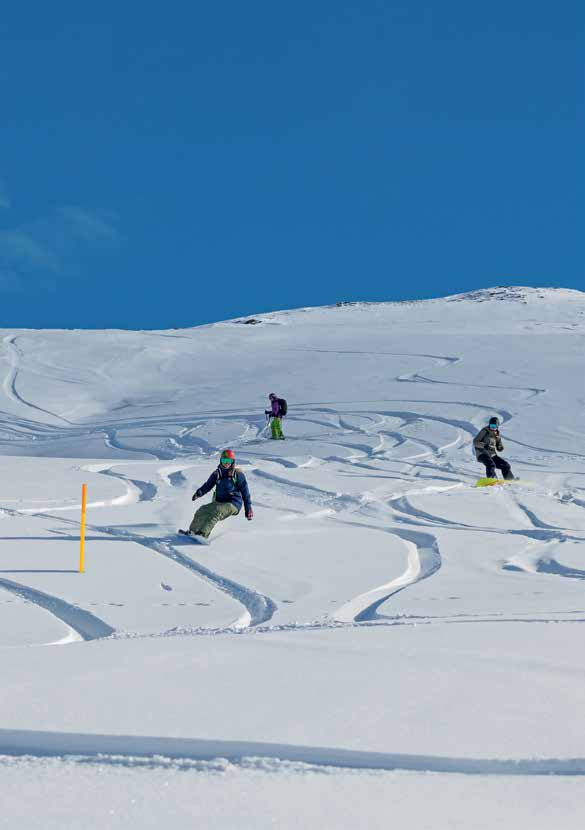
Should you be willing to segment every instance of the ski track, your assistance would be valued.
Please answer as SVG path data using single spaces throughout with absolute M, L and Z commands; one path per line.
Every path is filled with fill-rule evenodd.
M 9 335 L 2 338 L 7 349 L 10 366 L 10 370 L 4 380 L 3 385 L 4 392 L 9 399 L 25 407 L 48 415 L 53 418 L 66 424 L 72 426 L 72 422 L 65 418 L 51 411 L 31 403 L 23 398 L 18 392 L 16 386 L 16 382 L 19 370 L 20 356 L 20 351 L 16 345 L 17 335 Z
M 226 629 L 240 629 L 256 626 L 269 621 L 277 609 L 277 605 L 271 598 L 218 574 L 180 551 L 173 545 L 174 537 L 158 539 L 146 537 L 117 528 L 87 524 L 87 529 L 108 536 L 133 542 L 168 558 L 195 574 L 242 605 L 246 611 Z M 78 527 L 78 522 L 46 513 L 33 514 L 40 518 L 57 520 Z M 188 539 L 185 544 L 194 545 Z
M 266 596 L 218 574 L 175 548 L 170 539 L 150 539 L 121 529 L 87 524 L 87 529 L 113 537 L 132 541 L 172 560 L 184 567 L 233 599 L 244 607 L 244 613 L 227 628 L 241 629 L 265 623 L 270 620 L 278 607 L 273 600 Z M 145 501 L 152 501 L 159 495 L 155 485 L 151 483 L 129 478 L 125 475 L 113 472 L 112 467 L 126 462 L 88 464 L 83 469 L 88 472 L 115 477 L 125 484 L 127 491 L 125 495 L 106 502 L 97 502 L 92 506 L 123 505 Z M 4 512 L 10 515 L 17 515 L 27 513 L 36 517 L 55 520 L 78 527 L 78 522 L 42 512 L 36 508 L 13 511 L 5 508 Z M 52 511 L 68 509 L 80 509 L 77 504 L 66 508 L 52 507 Z M 114 633 L 112 628 L 107 634 Z M 34 593 L 33 589 L 24 589 Z
M 537 573 L 545 573 L 566 578 L 575 579 L 585 579 L 585 570 L 568 567 L 559 562 L 554 558 L 548 558 L 542 557 L 536 563 L 536 569 Z
M 143 457 L 148 454 L 157 460 L 175 460 L 174 454 L 163 450 L 159 448 L 155 450 L 151 446 L 147 449 L 130 447 L 130 446 L 121 442 L 118 437 L 118 429 L 110 427 L 103 429 L 105 445 L 111 449 L 119 450 L 120 452 L 127 453 L 139 454 Z
M 559 531 L 564 532 L 565 528 L 549 524 L 539 519 L 536 515 L 528 506 L 516 499 L 516 505 L 528 519 L 530 523 L 534 528 Z
M 408 567 L 402 575 L 391 581 L 359 595 L 343 605 L 331 615 L 332 619 L 340 623 L 372 621 L 377 618 L 377 609 L 393 595 L 416 583 L 433 575 L 441 566 L 441 559 L 437 539 L 433 535 L 417 532 L 392 529 L 390 533 L 401 538 L 406 545 L 408 552 Z
M 503 570 L 515 572 L 522 572 L 530 574 L 540 574 L 540 573 L 572 579 L 585 579 L 585 570 L 567 567 L 559 562 L 554 557 L 540 556 L 533 556 L 526 559 L 519 555 L 507 561 L 502 567 Z
M 536 447 L 508 436 L 506 439 L 507 443 L 515 444 L 524 448 L 535 451 L 539 453 L 543 453 L 561 456 L 565 458 L 573 458 L 582 460 L 585 459 L 585 454 L 573 452 L 572 451 L 547 448 Z
M 276 603 L 270 598 L 228 578 L 220 575 L 188 556 L 178 551 L 168 540 L 145 540 L 141 537 L 135 537 L 134 540 L 154 550 L 188 569 L 245 607 L 245 613 L 226 628 L 240 629 L 257 626 L 270 620 L 277 609 Z M 106 529 L 113 535 L 120 535 L 120 531 Z
M 531 546 L 506 560 L 502 565 L 502 569 L 506 571 L 521 572 L 532 575 L 539 574 L 545 574 L 572 579 L 585 579 L 585 570 L 564 565 L 554 556 L 547 553 L 547 549 L 554 545 L 556 547 L 567 542 L 578 541 L 585 545 L 585 540 L 576 540 L 564 535 L 559 535 L 539 544 Z
M 181 471 L 177 471 L 169 474 L 168 479 L 169 485 L 176 488 L 184 486 L 187 482 L 187 479 Z
M 269 621 L 278 608 L 273 600 L 266 596 L 218 574 L 190 557 L 177 550 L 169 540 L 150 539 L 116 528 L 101 526 L 93 529 L 111 536 L 128 539 L 153 550 L 195 573 L 213 586 L 229 596 L 245 607 L 245 613 L 229 626 L 240 629 L 258 625 Z M 158 491 L 154 484 L 128 478 L 124 475 L 115 473 L 109 468 L 93 471 L 103 474 L 114 476 L 139 491 L 139 501 L 152 501 L 157 497 Z M 167 480 L 170 484 L 171 477 L 179 472 L 185 482 L 181 472 L 172 468 Z M 164 480 L 169 468 L 161 468 L 158 473 Z
M 573 535 L 562 528 L 539 527 L 513 528 L 503 528 L 484 526 L 477 526 L 446 519 L 413 506 L 405 496 L 388 498 L 388 505 L 395 514 L 394 519 L 400 522 L 414 525 L 484 533 L 519 536 L 542 541 L 555 540 L 561 541 L 568 540 L 579 542 L 585 541 L 581 537 Z
M 89 612 L 70 604 L 63 600 L 30 587 L 4 578 L 0 578 L 0 587 L 9 592 L 47 611 L 62 622 L 78 635 L 78 639 L 88 641 L 108 637 L 116 633 L 114 629 L 100 619 Z M 75 642 L 75 638 L 69 638 L 58 642 Z
M 187 481 L 184 471 L 197 465 L 193 464 L 178 463 L 176 464 L 167 465 L 158 469 L 157 473 L 160 479 L 168 486 L 178 488 L 184 486 Z
M 397 381 L 402 382 L 423 383 L 462 387 L 462 388 L 495 389 L 499 391 L 512 392 L 523 392 L 528 393 L 528 399 L 546 394 L 548 390 L 534 387 L 523 387 L 473 384 L 471 383 L 447 381 L 427 378 L 419 373 L 412 373 L 403 375 L 396 378 Z M 511 418 L 510 413 L 505 413 L 504 422 Z
M 461 444 L 461 450 L 477 432 L 476 417 L 469 421 L 410 410 L 350 411 L 313 405 L 303 413 L 298 404 L 287 420 L 305 424 L 312 423 L 333 431 L 300 438 L 334 445 L 350 452 L 349 458 L 329 456 L 327 460 L 380 472 L 378 468 L 364 463 L 361 459 L 410 465 L 412 477 L 422 477 L 419 468 L 430 468 L 435 479 L 441 469 L 461 476 L 449 461 L 441 465 L 421 461 L 428 456 L 437 457 Z M 6 396 L 29 409 L 40 411 L 66 424 L 67 428 L 18 419 L 18 426 L 28 438 L 37 439 L 103 433 L 106 446 L 124 453 L 149 455 L 160 461 L 177 462 L 176 451 L 192 454 L 194 447 L 205 457 L 214 455 L 218 448 L 192 432 L 210 421 L 244 421 L 244 432 L 233 444 L 249 445 L 248 434 L 261 435 L 261 418 L 252 412 L 231 411 L 124 419 L 113 424 L 84 428 L 21 398 L 16 388 L 20 354 L 13 334 L 4 337 L 11 368 L 3 383 Z M 389 509 L 396 521 L 417 526 L 517 535 L 548 544 L 553 541 L 582 540 L 540 520 L 528 506 L 516 501 L 516 509 L 528 520 L 529 528 L 521 529 L 478 527 L 445 519 L 411 505 L 408 495 L 427 494 L 465 485 L 455 481 L 450 487 L 433 487 L 387 496 L 386 501 L 368 500 L 293 481 L 254 467 L 251 474 L 269 481 L 286 492 L 335 511 L 369 509 L 373 502 Z M 376 623 L 391 619 L 376 612 L 393 594 L 434 574 L 442 564 L 436 536 L 419 530 L 371 526 L 375 529 L 400 537 L 408 550 L 408 566 L 401 576 L 351 599 L 323 621 L 294 624 L 294 629 Z M 225 629 L 189 629 L 184 633 L 208 633 L 288 630 L 289 626 L 266 626 L 278 608 L 269 597 L 217 574 L 176 549 L 171 538 L 151 539 L 116 528 L 93 526 L 94 531 L 133 541 L 177 562 L 244 606 L 245 614 Z M 52 612 L 83 639 L 110 636 L 115 631 L 92 615 L 62 601 L 7 580 L 0 580 L 0 586 Z M 126 484 L 127 494 L 107 502 L 96 502 L 94 506 L 119 505 L 156 500 L 159 492 L 155 484 L 131 478 L 113 471 L 114 464 L 96 464 L 83 469 L 117 478 Z M 121 430 L 166 428 L 170 426 L 182 427 L 176 437 L 161 433 L 161 439 L 175 449 L 175 454 L 161 449 L 130 447 L 117 437 Z M 564 566 L 554 559 L 543 556 L 524 562 L 520 555 L 503 565 L 503 570 L 522 570 L 580 579 L 585 577 L 585 571 Z M 428 422 L 446 426 L 456 431 L 456 438 L 441 446 L 398 430 L 383 429 L 390 419 L 400 419 L 404 428 Z M 485 386 L 432 379 L 421 373 L 425 369 L 396 377 L 401 382 L 515 391 L 536 397 L 548 391 L 534 387 Z M 451 367 L 462 360 L 454 356 L 326 350 L 306 350 L 343 354 L 364 354 L 430 358 L 439 367 Z M 187 480 L 182 471 L 191 465 L 171 464 L 160 468 L 157 475 L 170 487 L 183 487 Z M 494 410 L 505 423 L 513 418 L 511 411 L 466 401 L 415 401 L 401 403 L 459 404 L 479 409 L 478 418 Z M 260 459 L 290 469 L 307 466 L 280 456 L 264 456 Z M 400 457 L 391 454 L 408 442 L 424 448 L 422 453 Z M 508 440 L 540 452 L 583 458 L 582 454 L 543 449 Z M 74 522 L 29 509 L 15 512 L 64 521 Z M 340 434 L 358 438 L 354 444 L 339 440 Z M 359 437 L 372 439 L 372 445 L 357 441 Z M 79 509 L 68 506 L 51 510 Z M 387 437 L 395 442 L 386 448 Z M 573 497 L 574 503 L 585 505 Z
M 94 469 L 93 472 L 115 478 L 123 482 L 128 489 L 127 499 L 126 503 L 135 503 L 143 501 L 154 501 L 158 494 L 158 489 L 153 483 L 131 478 L 123 474 L 114 472 L 111 468 L 116 465 L 110 465 L 105 469 Z
M 270 760 L 280 765 L 286 762 L 341 769 L 402 771 L 467 775 L 532 776 L 556 775 L 567 776 L 585 776 L 585 758 L 518 758 L 508 759 L 456 757 L 367 751 L 338 748 L 260 742 L 117 735 L 109 735 L 0 729 L 0 755 L 19 758 L 56 758 L 69 761 L 92 762 L 103 764 L 124 764 L 131 767 L 142 767 L 146 758 L 152 767 L 166 766 L 170 759 L 185 761 L 220 762 L 243 766 L 248 762 L 262 769 L 261 760 Z
M 263 594 L 225 577 L 221 576 L 190 557 L 176 550 L 170 542 L 162 540 L 141 544 L 146 544 L 155 550 L 193 572 L 244 606 L 246 612 L 232 624 L 228 628 L 240 629 L 257 626 L 270 620 L 278 608 L 276 604 L 271 598 Z
M 294 482 L 258 468 L 254 468 L 251 472 L 255 477 L 267 480 L 294 496 L 299 494 L 308 501 L 318 504 L 321 507 L 331 507 L 335 506 L 339 509 L 353 505 L 359 504 L 359 498 L 352 496 L 322 489 L 313 485 Z

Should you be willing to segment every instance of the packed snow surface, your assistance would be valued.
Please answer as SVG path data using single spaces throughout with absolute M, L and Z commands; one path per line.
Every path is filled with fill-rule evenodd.
M 0 769 L 2 826 L 24 828 L 264 827 L 387 828 L 389 820 L 414 828 L 581 828 L 584 822 L 585 700 L 583 632 L 585 620 L 585 293 L 513 286 L 415 303 L 349 303 L 266 314 L 186 330 L 154 331 L 39 331 L 4 329 L 0 334 L 0 450 L 4 472 L 0 486 Z M 217 527 L 207 548 L 176 534 L 193 516 L 192 494 L 216 467 L 221 448 L 232 447 L 252 491 L 255 519 L 231 518 Z M 519 481 L 498 487 L 475 488 L 484 471 L 472 454 L 472 438 L 493 414 L 501 418 L 504 453 Z M 287 399 L 286 441 L 270 441 L 264 414 L 269 391 Z M 78 573 L 81 483 L 89 485 L 85 574 Z

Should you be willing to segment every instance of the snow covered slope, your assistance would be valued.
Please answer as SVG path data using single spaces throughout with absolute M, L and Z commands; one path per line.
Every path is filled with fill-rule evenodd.
M 3 330 L 0 354 L 1 400 L 0 585 L 0 774 L 6 783 L 5 815 L 16 822 L 26 800 L 26 826 L 79 827 L 190 826 L 196 820 L 208 827 L 386 827 L 388 813 L 413 827 L 581 827 L 585 816 L 580 795 L 585 767 L 583 648 L 585 553 L 585 293 L 515 286 L 414 303 L 347 304 L 274 313 L 191 329 L 160 332 Z M 256 516 L 250 524 L 241 515 L 217 527 L 210 547 L 199 547 L 175 534 L 192 516 L 191 494 L 208 476 L 222 447 L 232 446 L 250 483 Z M 474 488 L 483 470 L 473 459 L 471 439 L 492 414 L 501 417 L 505 451 L 520 482 L 500 488 Z M 264 411 L 271 390 L 288 399 L 284 442 L 267 440 Z M 88 483 L 87 573 L 77 574 L 80 483 Z M 327 770 L 328 807 L 317 796 L 317 769 Z M 66 783 L 73 779 L 84 795 L 75 799 Z M 127 798 L 116 789 L 122 775 Z

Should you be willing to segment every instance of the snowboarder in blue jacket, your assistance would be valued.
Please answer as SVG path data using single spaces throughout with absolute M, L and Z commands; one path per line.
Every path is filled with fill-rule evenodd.
M 246 519 L 252 520 L 253 512 L 250 494 L 246 478 L 243 472 L 235 466 L 235 454 L 232 449 L 227 449 L 222 452 L 219 465 L 204 484 L 193 494 L 192 501 L 197 500 L 215 488 L 214 500 L 198 509 L 194 516 L 189 529 L 189 535 L 200 536 L 207 538 L 217 523 L 231 516 L 236 516 L 244 505 Z

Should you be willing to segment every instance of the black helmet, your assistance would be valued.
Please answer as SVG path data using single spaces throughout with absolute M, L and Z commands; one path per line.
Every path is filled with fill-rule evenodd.
M 499 425 L 499 421 L 498 417 L 494 416 L 489 419 L 489 425 L 495 424 L 497 426 Z

